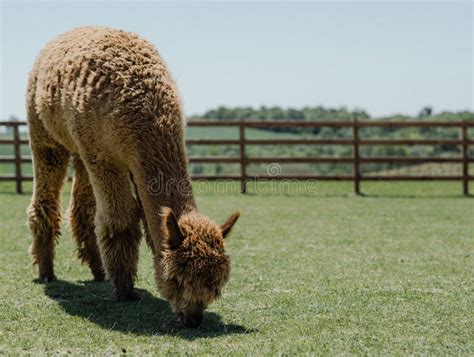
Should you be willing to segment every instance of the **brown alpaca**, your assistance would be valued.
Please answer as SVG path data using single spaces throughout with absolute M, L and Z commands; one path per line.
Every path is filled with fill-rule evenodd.
M 54 279 L 53 263 L 55 242 L 60 233 L 60 193 L 66 174 L 68 161 L 72 155 L 75 172 L 70 212 L 72 232 L 78 247 L 79 258 L 90 266 L 95 280 L 104 280 L 106 275 L 113 285 L 117 299 L 123 301 L 135 298 L 134 283 L 137 271 L 138 249 L 141 236 L 140 219 L 144 223 L 147 241 L 155 257 L 156 278 L 159 289 L 186 326 L 196 326 L 200 323 L 203 310 L 218 296 L 229 277 L 230 261 L 224 250 L 224 240 L 240 215 L 236 211 L 221 228 L 197 210 L 188 173 L 183 131 L 184 127 L 180 101 L 175 85 L 157 49 L 133 33 L 101 27 L 84 27 L 62 34 L 43 49 L 36 61 L 29 77 L 27 105 L 31 147 L 34 161 L 34 191 L 28 213 L 33 242 L 30 249 L 33 261 L 39 265 L 39 279 L 46 282 Z

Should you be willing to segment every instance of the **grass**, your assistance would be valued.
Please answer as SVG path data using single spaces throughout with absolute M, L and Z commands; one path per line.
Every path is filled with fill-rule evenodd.
M 405 167 L 394 168 L 386 170 L 382 170 L 375 173 L 380 176 L 403 175 L 430 175 L 443 176 L 456 175 L 460 176 L 463 174 L 462 167 L 462 163 L 422 163 L 422 164 L 403 166 Z M 469 175 L 474 175 L 474 165 L 470 164 L 469 163 L 468 168 Z
M 170 311 L 167 303 L 158 296 L 153 278 L 151 255 L 143 244 L 137 285 L 144 299 L 139 302 L 121 304 L 114 302 L 109 284 L 92 283 L 89 271 L 76 260 L 70 231 L 65 226 L 57 249 L 56 270 L 60 281 L 46 285 L 32 283 L 35 273 L 26 252 L 30 242 L 24 216 L 30 195 L 15 195 L 13 184 L 1 184 L 0 287 L 0 354 L 24 353 L 139 354 L 210 354 L 261 355 L 313 353 L 318 354 L 441 354 L 470 355 L 474 354 L 474 283 L 472 275 L 474 268 L 474 199 L 460 196 L 460 183 L 423 182 L 419 183 L 363 183 L 364 197 L 351 196 L 351 185 L 344 183 L 317 183 L 310 194 L 300 193 L 261 196 L 262 188 L 251 185 L 249 194 L 217 194 L 219 187 L 212 186 L 206 195 L 201 186 L 197 200 L 202 211 L 221 222 L 235 208 L 242 209 L 242 217 L 227 245 L 233 261 L 233 272 L 222 299 L 210 307 L 200 328 L 194 331 L 182 328 Z

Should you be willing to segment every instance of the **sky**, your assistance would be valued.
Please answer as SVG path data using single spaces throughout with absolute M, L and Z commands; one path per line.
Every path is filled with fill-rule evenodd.
M 25 119 L 25 95 L 28 72 L 41 48 L 61 32 L 84 25 L 101 25 L 130 30 L 143 36 L 158 48 L 177 83 L 187 115 L 198 114 L 219 106 L 273 106 L 292 107 L 315 106 L 336 107 L 345 106 L 350 109 L 365 109 L 374 117 L 398 113 L 416 115 L 422 107 L 430 105 L 437 111 L 473 110 L 473 5 L 471 1 L 430 2 L 426 1 L 375 1 L 273 2 L 269 1 L 223 2 L 92 1 L 32 2 L 2 0 L 0 9 L 1 31 L 0 74 L 0 119 L 6 119 L 13 115 Z

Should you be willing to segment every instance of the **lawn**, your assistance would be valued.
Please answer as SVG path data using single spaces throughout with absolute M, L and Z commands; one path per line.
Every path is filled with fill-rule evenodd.
M 160 297 L 154 284 L 151 255 L 143 243 L 137 285 L 143 298 L 140 302 L 118 303 L 113 300 L 110 286 L 106 283 L 92 283 L 90 273 L 76 258 L 70 232 L 65 226 L 57 248 L 56 271 L 59 281 L 45 285 L 32 283 L 35 273 L 26 251 L 30 241 L 25 223 L 25 211 L 30 195 L 15 195 L 13 183 L 0 184 L 0 254 L 2 265 L 0 276 L 0 354 L 24 353 L 139 354 L 186 353 L 209 354 L 261 355 L 313 353 L 318 354 L 439 354 L 470 355 L 474 354 L 474 199 L 461 197 L 460 183 L 423 182 L 419 183 L 363 183 L 364 197 L 352 196 L 350 183 L 315 183 L 310 194 L 300 191 L 270 195 L 250 184 L 250 194 L 240 195 L 237 187 L 232 193 L 218 194 L 221 190 L 213 186 L 208 192 L 199 185 L 197 200 L 202 211 L 221 223 L 234 208 L 241 208 L 242 216 L 227 246 L 234 263 L 230 280 L 221 299 L 210 307 L 200 328 L 195 330 L 183 328 Z M 66 207 L 69 187 L 65 188 L 64 203 Z

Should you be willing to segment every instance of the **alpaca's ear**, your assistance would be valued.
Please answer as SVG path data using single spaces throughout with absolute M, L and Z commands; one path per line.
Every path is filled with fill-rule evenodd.
M 226 238 L 232 229 L 234 225 L 240 216 L 240 212 L 239 211 L 235 211 L 227 220 L 221 227 L 222 233 L 224 238 Z
M 162 209 L 163 224 L 164 238 L 168 245 L 170 249 L 174 250 L 180 247 L 185 237 L 180 228 L 176 217 L 173 212 L 171 208 L 166 207 Z

